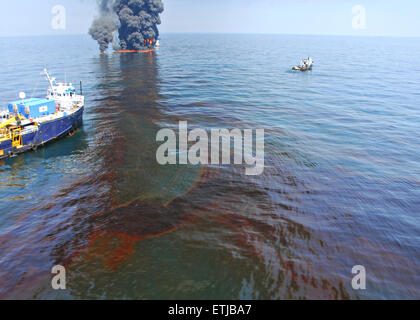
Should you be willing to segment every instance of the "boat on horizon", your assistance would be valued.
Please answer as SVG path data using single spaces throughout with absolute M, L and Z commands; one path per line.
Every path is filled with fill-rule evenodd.
M 35 150 L 39 147 L 58 139 L 73 133 L 83 123 L 84 101 L 81 84 L 80 87 L 80 94 L 77 94 L 75 88 L 71 83 L 57 82 L 56 79 L 51 77 L 46 69 L 43 70 L 49 83 L 49 87 L 45 98 L 34 98 L 26 99 L 26 95 L 22 91 L 19 95 L 20 100 L 8 103 L 8 108 L 0 113 L 0 159 L 15 156 L 26 151 Z

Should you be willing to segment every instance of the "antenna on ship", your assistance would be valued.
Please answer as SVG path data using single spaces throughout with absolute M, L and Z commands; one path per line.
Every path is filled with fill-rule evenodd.
M 80 80 L 80 95 L 83 95 L 82 82 L 82 80 Z
M 48 82 L 49 80 L 50 86 L 52 89 L 53 87 L 53 82 L 55 79 L 50 77 L 50 76 L 46 68 L 44 68 L 44 74 L 46 75 Z

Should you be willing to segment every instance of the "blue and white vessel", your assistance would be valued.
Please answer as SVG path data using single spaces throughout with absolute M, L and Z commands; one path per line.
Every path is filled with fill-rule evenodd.
M 84 108 L 84 97 L 81 91 L 79 95 L 71 83 L 60 83 L 50 76 L 47 70 L 43 70 L 49 83 L 49 86 L 46 98 L 36 98 L 26 99 L 25 93 L 21 92 L 19 96 L 20 100 L 8 104 L 8 109 L 4 111 L 0 112 L 0 159 L 8 157 L 12 157 L 20 153 L 31 150 L 35 150 L 39 147 L 65 136 L 71 134 L 82 124 Z

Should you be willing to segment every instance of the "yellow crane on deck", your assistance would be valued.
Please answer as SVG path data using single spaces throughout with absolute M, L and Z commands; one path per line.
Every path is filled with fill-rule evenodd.
M 24 118 L 18 114 L 16 116 L 9 119 L 1 123 L 0 124 L 0 141 L 8 140 L 13 139 L 12 144 L 15 147 L 20 147 L 22 144 L 21 132 L 21 128 L 19 126 L 14 128 L 11 128 L 11 130 L 5 129 L 8 126 L 14 122 L 18 122 L 18 120 L 23 120 Z
M 18 115 L 4 122 L 0 123 L 0 129 L 4 128 L 14 122 L 17 122 L 18 119 L 21 120 L 25 119 L 22 117 L 18 114 Z

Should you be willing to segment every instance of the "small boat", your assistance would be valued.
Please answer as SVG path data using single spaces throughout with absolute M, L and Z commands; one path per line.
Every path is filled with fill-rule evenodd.
M 313 62 L 312 58 L 308 57 L 308 58 L 302 60 L 299 66 L 295 66 L 291 69 L 294 71 L 308 71 L 312 70 Z
M 0 112 L 0 159 L 14 156 L 29 150 L 35 150 L 40 146 L 65 136 L 71 134 L 82 124 L 84 108 L 84 97 L 82 93 L 78 94 L 72 84 L 58 83 L 55 78 L 51 77 L 45 68 L 44 72 L 49 82 L 49 86 L 46 98 L 36 98 L 26 99 L 26 95 L 22 91 L 19 95 L 20 100 L 8 104 L 8 109 L 4 111 Z
M 161 41 L 157 40 L 155 46 L 156 47 L 160 47 L 160 42 Z

